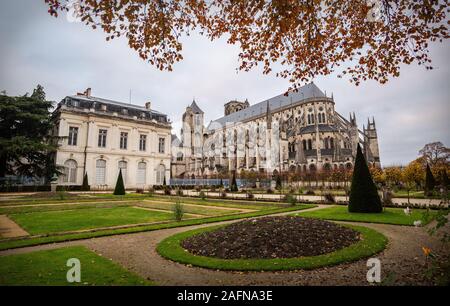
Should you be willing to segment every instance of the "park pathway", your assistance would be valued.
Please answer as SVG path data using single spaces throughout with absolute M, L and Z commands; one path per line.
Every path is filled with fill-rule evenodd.
M 144 278 L 154 281 L 160 285 L 337 285 L 368 285 L 366 278 L 367 269 L 365 260 L 307 271 L 302 270 L 282 272 L 240 272 L 220 271 L 188 266 L 167 260 L 159 256 L 156 251 L 157 244 L 167 237 L 180 232 L 203 227 L 240 221 L 240 220 L 229 221 L 131 234 L 95 238 L 83 240 L 1 251 L 0 256 L 56 248 L 73 245 L 84 245 L 98 254 L 114 261 Z M 361 223 L 351 223 L 370 227 L 388 236 L 389 243 L 386 249 L 381 253 L 375 256 L 381 260 L 382 278 L 387 278 L 387 283 L 395 285 L 411 285 L 428 284 L 424 277 L 426 263 L 422 250 L 423 246 L 429 247 L 435 252 L 450 252 L 444 248 L 437 236 L 430 237 L 424 228 L 381 224 Z M 328 206 L 322 205 L 308 210 L 314 210 L 321 209 Z M 274 214 L 283 216 L 294 212 Z M 450 232 L 449 226 L 445 226 L 444 231 Z

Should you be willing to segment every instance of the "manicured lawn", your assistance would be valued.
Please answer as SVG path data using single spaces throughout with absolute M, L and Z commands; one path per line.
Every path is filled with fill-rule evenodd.
M 0 285 L 150 285 L 150 282 L 145 280 L 107 259 L 95 254 L 84 247 L 78 246 L 74 247 L 69 247 L 52 250 L 40 251 L 24 254 L 12 255 L 0 257 Z M 76 258 L 80 260 L 81 283 L 67 283 L 66 274 L 71 267 L 66 266 L 67 260 L 71 258 Z
M 422 209 L 412 209 L 411 215 L 406 215 L 402 208 L 387 208 L 381 213 L 349 213 L 347 207 L 348 206 L 333 206 L 331 207 L 308 212 L 301 212 L 295 215 L 304 217 L 308 217 L 332 220 L 361 222 L 380 223 L 399 225 L 413 225 L 413 222 L 417 220 L 421 220 L 423 225 L 430 221 L 429 219 L 425 218 L 426 210 Z M 431 216 L 435 214 L 435 211 L 430 211 Z
M 348 247 L 326 254 L 308 257 L 288 258 L 262 259 L 225 259 L 193 255 L 185 250 L 180 244 L 183 240 L 194 235 L 218 229 L 220 226 L 203 228 L 180 233 L 167 238 L 158 244 L 157 250 L 160 255 L 168 259 L 185 264 L 189 264 L 211 269 L 245 271 L 270 271 L 281 270 L 312 269 L 327 266 L 334 265 L 345 262 L 350 262 L 373 255 L 383 250 L 387 243 L 387 238 L 383 235 L 374 230 L 368 228 L 357 226 L 348 226 L 353 229 L 360 232 L 363 237 L 360 241 Z
M 131 224 L 145 223 L 163 221 L 169 220 L 173 218 L 173 214 L 169 212 L 150 211 L 131 207 L 117 207 L 113 208 L 97 208 L 51 211 L 14 214 L 9 216 L 30 234 L 39 234 L 59 232 L 88 229 L 120 225 Z
M 184 212 L 187 213 L 198 214 L 206 216 L 222 215 L 229 214 L 238 213 L 241 211 L 237 209 L 220 209 L 212 207 L 206 207 L 200 206 L 193 204 L 183 203 L 182 200 L 183 208 Z M 172 211 L 175 204 L 168 202 L 159 202 L 155 201 L 155 202 L 146 201 L 141 205 L 144 207 L 149 207 L 158 209 L 162 209 Z
M 290 206 L 286 206 L 282 208 L 269 209 L 265 210 L 246 213 L 220 216 L 191 219 L 180 221 L 176 221 L 165 223 L 154 224 L 142 226 L 137 226 L 125 228 L 101 230 L 92 232 L 87 232 L 59 235 L 52 235 L 41 237 L 0 242 L 0 250 L 23 247 L 28 246 L 45 244 L 57 242 L 70 241 L 98 237 L 133 233 L 185 226 L 195 225 L 209 223 L 247 218 L 260 216 L 277 213 L 299 210 L 316 207 L 316 205 L 300 204 L 302 205 Z

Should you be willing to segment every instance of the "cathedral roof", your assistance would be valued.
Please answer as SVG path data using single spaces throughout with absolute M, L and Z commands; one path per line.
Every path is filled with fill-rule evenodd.
M 195 114 L 202 114 L 204 113 L 196 103 L 194 99 L 192 103 L 190 106 L 190 107 Z
M 319 132 L 333 132 L 338 130 L 334 127 L 334 126 L 322 124 L 319 124 L 318 127 Z M 303 127 L 301 128 L 299 133 L 301 134 L 314 133 L 316 132 L 316 128 L 315 125 L 308 125 L 310 126 Z
M 296 91 L 290 91 L 286 97 L 284 93 L 269 99 L 250 106 L 242 110 L 230 114 L 221 118 L 214 120 L 224 126 L 228 122 L 233 123 L 247 120 L 247 119 L 265 114 L 267 111 L 268 106 L 272 112 L 276 111 L 281 108 L 285 107 L 291 104 L 310 98 L 325 98 L 326 96 L 314 83 L 310 83 L 301 87 Z

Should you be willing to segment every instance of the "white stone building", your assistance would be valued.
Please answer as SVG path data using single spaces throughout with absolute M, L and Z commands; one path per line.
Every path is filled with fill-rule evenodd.
M 262 172 L 268 175 L 289 171 L 310 172 L 338 169 L 352 168 L 358 143 L 362 146 L 368 163 L 380 167 L 380 161 L 377 132 L 374 119 L 360 130 L 357 125 L 354 113 L 348 120 L 335 110 L 334 96 L 328 97 L 312 82 L 300 88 L 295 92 L 290 92 L 286 95 L 282 94 L 256 104 L 251 105 L 248 101 L 241 102 L 233 100 L 225 104 L 225 116 L 217 119 L 204 126 L 204 114 L 195 101 L 188 107 L 183 115 L 183 127 L 176 156 L 172 163 L 172 176 L 190 178 L 214 177 L 220 173 L 248 171 Z
M 84 173 L 88 174 L 88 182 L 92 189 L 114 189 L 120 168 L 124 179 L 125 187 L 129 189 L 140 188 L 163 184 L 164 177 L 169 184 L 170 175 L 171 125 L 166 115 L 152 109 L 149 101 L 144 107 L 91 96 L 91 90 L 87 89 L 84 93 L 65 97 L 57 106 L 53 114 L 55 122 L 54 134 L 62 137 L 55 159 L 56 164 L 64 167 L 64 175 L 59 177 L 59 185 L 82 185 Z

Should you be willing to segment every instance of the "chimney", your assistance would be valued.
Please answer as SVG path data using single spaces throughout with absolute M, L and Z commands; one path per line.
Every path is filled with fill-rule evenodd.
M 145 108 L 148 110 L 152 109 L 151 108 L 151 102 L 150 101 L 145 103 Z
M 87 88 L 84 94 L 85 94 L 86 97 L 90 97 L 91 95 L 91 88 Z

